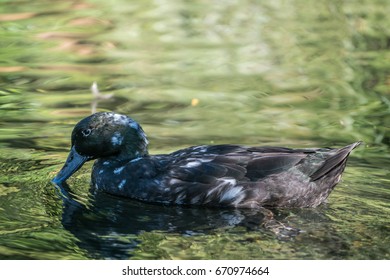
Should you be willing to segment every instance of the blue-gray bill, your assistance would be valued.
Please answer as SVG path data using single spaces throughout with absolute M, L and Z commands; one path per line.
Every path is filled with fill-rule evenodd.
M 64 182 L 73 174 L 87 161 L 91 158 L 87 156 L 80 155 L 76 150 L 74 146 L 73 146 L 70 151 L 66 161 L 63 167 L 52 181 L 53 183 L 58 185 Z

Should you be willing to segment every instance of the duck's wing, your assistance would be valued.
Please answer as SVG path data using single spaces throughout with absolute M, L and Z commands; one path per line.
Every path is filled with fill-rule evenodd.
M 339 149 L 293 149 L 274 147 L 246 147 L 230 145 L 204 146 L 188 148 L 169 155 L 163 173 L 162 183 L 166 188 L 169 196 L 167 200 L 177 204 L 198 204 L 255 208 L 263 205 L 280 206 L 290 206 L 307 207 L 320 204 L 327 197 L 333 187 L 339 181 L 349 153 L 358 143 Z M 298 201 L 293 200 L 309 190 L 311 192 L 306 200 Z
M 312 151 L 301 151 L 282 148 L 252 148 L 230 145 L 219 145 L 217 146 L 207 146 L 195 147 L 179 151 L 169 155 L 171 162 L 166 165 L 166 169 L 163 173 L 163 185 L 169 189 L 169 201 L 176 204 L 209 205 L 244 207 L 258 207 L 259 199 L 252 194 L 253 190 L 257 196 L 264 196 L 264 200 L 268 195 L 266 179 L 275 174 L 283 172 L 291 168 L 306 157 L 307 153 L 312 153 Z M 245 201 L 250 200 L 251 195 L 253 197 L 247 206 L 237 206 Z M 264 195 L 258 193 L 264 191 Z M 257 205 L 249 205 L 252 202 Z
M 307 156 L 307 154 L 314 153 L 316 150 L 297 150 L 285 148 L 273 147 L 247 147 L 231 145 L 216 145 L 214 146 L 208 146 L 194 147 L 176 152 L 172 156 L 175 160 L 170 164 L 168 173 L 170 177 L 178 179 L 184 182 L 213 183 L 220 178 L 231 178 L 240 181 L 257 181 L 262 178 L 288 170 Z

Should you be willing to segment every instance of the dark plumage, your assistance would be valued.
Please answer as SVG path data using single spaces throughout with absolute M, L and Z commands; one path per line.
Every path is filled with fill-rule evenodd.
M 82 166 L 88 160 L 96 159 L 92 172 L 92 184 L 96 188 L 112 194 L 150 202 L 184 205 L 201 205 L 219 207 L 257 208 L 264 207 L 314 207 L 323 203 L 340 179 L 349 154 L 360 142 L 355 143 L 339 149 L 293 149 L 277 147 L 248 147 L 233 145 L 196 146 L 184 149 L 165 155 L 148 156 L 146 136 L 139 124 L 127 116 L 107 112 L 94 114 L 77 123 L 72 133 L 72 147 L 65 165 L 52 181 L 57 184 L 61 184 Z

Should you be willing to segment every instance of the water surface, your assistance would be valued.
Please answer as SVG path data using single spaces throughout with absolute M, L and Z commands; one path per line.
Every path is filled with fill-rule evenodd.
M 185 2 L 179 1 L 47 1 L 1 1 L 0 9 L 0 259 L 390 259 L 390 152 L 390 62 L 389 4 L 384 0 L 339 2 L 327 0 L 311 2 L 300 0 L 271 2 L 242 0 Z M 150 205 L 102 194 L 89 194 L 90 164 L 86 165 L 68 181 L 68 189 L 73 201 L 63 201 L 58 191 L 50 182 L 66 158 L 70 143 L 69 136 L 75 123 L 92 112 L 108 110 L 126 114 L 140 122 L 149 136 L 151 153 L 166 153 L 191 145 L 227 143 L 297 147 L 341 146 L 360 140 L 366 143 L 352 153 L 342 181 L 331 195 L 327 204 L 314 209 L 274 209 L 275 224 L 267 224 L 263 213 L 244 210 L 185 208 Z M 89 88 L 96 80 L 104 97 L 94 98 Z

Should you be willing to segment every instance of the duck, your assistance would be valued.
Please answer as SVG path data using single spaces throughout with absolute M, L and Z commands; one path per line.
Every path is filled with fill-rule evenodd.
M 361 140 L 341 148 L 294 148 L 263 146 L 244 146 L 231 144 L 203 145 L 189 147 L 167 154 L 150 155 L 148 151 L 148 139 L 140 124 L 126 115 L 110 112 L 98 112 L 83 119 L 76 124 L 71 134 L 71 147 L 67 158 L 63 166 L 52 181 L 57 187 L 62 184 L 88 161 L 95 160 L 92 168 L 91 181 L 91 188 L 116 196 L 128 198 L 150 203 L 157 203 L 167 205 L 176 205 L 243 208 L 257 209 L 262 208 L 293 208 L 316 207 L 325 202 L 332 191 L 340 181 L 351 151 L 361 144 Z

